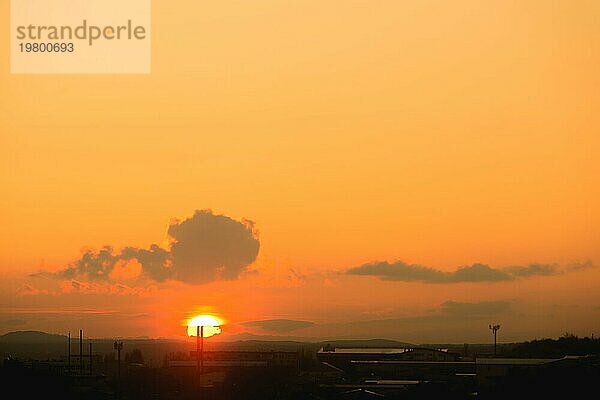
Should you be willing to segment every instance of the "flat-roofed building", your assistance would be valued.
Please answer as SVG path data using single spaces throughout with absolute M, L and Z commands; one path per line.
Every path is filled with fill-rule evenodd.
M 299 356 L 298 352 L 283 351 L 204 351 L 202 354 L 202 368 L 207 371 L 219 369 L 261 368 L 274 368 L 291 372 L 297 372 L 299 367 Z M 198 364 L 197 351 L 190 351 L 188 358 L 184 359 L 167 360 L 167 367 L 181 367 L 196 368 Z
M 473 362 L 462 361 L 458 353 L 450 352 L 446 349 L 438 349 L 421 347 L 401 348 L 334 348 L 330 346 L 325 346 L 317 352 L 317 359 L 323 366 L 343 371 L 347 379 L 356 380 L 368 379 L 399 380 L 427 380 L 458 376 L 458 374 L 467 375 L 473 375 L 475 367 Z
M 330 346 L 325 346 L 317 352 L 317 359 L 321 362 L 332 364 L 340 368 L 355 361 L 430 361 L 434 362 L 441 361 L 458 361 L 460 357 L 459 353 L 450 352 L 446 349 L 438 349 L 417 347 L 411 348 L 338 348 Z

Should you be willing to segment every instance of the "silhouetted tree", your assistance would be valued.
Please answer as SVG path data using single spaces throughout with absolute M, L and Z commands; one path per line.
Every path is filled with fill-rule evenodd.
M 559 358 L 568 355 L 600 355 L 600 339 L 587 337 L 581 338 L 571 333 L 567 332 L 557 339 L 538 339 L 517 344 L 506 354 L 510 356 L 523 357 L 555 357 Z
M 560 340 L 565 340 L 574 341 L 578 339 L 578 337 L 574 334 L 569 332 L 565 332 L 559 339 Z
M 135 363 L 142 364 L 144 363 L 144 359 L 141 350 L 136 348 L 137 349 L 134 349 L 130 352 L 126 353 L 125 358 L 125 362 L 128 363 Z

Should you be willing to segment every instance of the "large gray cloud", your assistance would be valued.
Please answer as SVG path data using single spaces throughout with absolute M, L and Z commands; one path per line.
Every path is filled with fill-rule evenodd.
M 491 282 L 508 281 L 523 277 L 527 277 L 537 275 L 553 275 L 559 273 L 555 265 L 533 264 L 526 266 L 515 266 L 504 268 L 493 268 L 484 264 L 476 264 L 460 267 L 456 270 L 452 272 L 448 272 L 437 270 L 433 268 L 414 264 L 409 264 L 399 261 L 394 263 L 382 262 L 370 263 L 347 270 L 346 273 L 352 275 L 375 276 L 383 280 L 432 283 L 486 282 Z
M 222 279 L 228 280 L 236 278 L 244 269 L 256 259 L 259 249 L 259 244 L 254 231 L 254 222 L 246 220 L 239 222 L 225 216 L 199 211 L 192 218 L 170 226 L 168 232 L 169 236 L 174 239 L 171 249 L 174 277 L 179 280 L 191 282 L 203 282 Z
M 219 280 L 229 280 L 237 278 L 256 259 L 259 249 L 259 242 L 253 222 L 248 220 L 236 221 L 224 215 L 215 215 L 209 210 L 198 210 L 188 219 L 172 223 L 167 230 L 171 243 L 168 249 L 164 249 L 153 243 L 148 249 L 127 247 L 118 252 L 108 246 L 97 251 L 91 250 L 85 252 L 82 257 L 52 276 L 69 279 L 77 277 L 93 281 L 107 281 L 116 267 L 133 260 L 141 265 L 143 275 L 157 281 L 172 279 L 196 284 Z

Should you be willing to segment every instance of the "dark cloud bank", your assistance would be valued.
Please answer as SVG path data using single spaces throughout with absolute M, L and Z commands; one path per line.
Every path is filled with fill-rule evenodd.
M 194 284 L 199 284 L 217 280 L 229 280 L 237 278 L 256 259 L 259 249 L 259 241 L 252 221 L 247 220 L 237 221 L 223 215 L 215 215 L 209 210 L 197 210 L 191 218 L 171 223 L 167 231 L 171 242 L 169 249 L 164 249 L 153 243 L 148 249 L 127 247 L 116 253 L 111 247 L 105 247 L 98 251 L 87 251 L 81 258 L 53 276 L 66 279 L 82 277 L 92 281 L 107 281 L 116 265 L 135 260 L 141 264 L 143 275 L 157 281 L 172 279 Z
M 393 263 L 383 262 L 379 262 L 367 264 L 347 270 L 346 273 L 351 275 L 374 276 L 378 277 L 382 280 L 433 283 L 487 282 L 494 282 L 509 281 L 524 277 L 556 275 L 560 273 L 557 266 L 544 264 L 531 264 L 527 266 L 515 266 L 504 268 L 493 268 L 484 264 L 476 264 L 460 267 L 456 270 L 452 272 L 441 271 L 433 268 L 414 264 L 409 264 L 399 261 Z

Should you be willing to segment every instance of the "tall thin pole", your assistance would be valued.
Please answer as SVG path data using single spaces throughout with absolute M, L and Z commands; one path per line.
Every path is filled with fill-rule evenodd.
M 79 347 L 80 367 L 80 372 L 82 376 L 83 374 L 84 367 L 83 354 L 83 332 L 81 328 L 80 330 Z
M 500 325 L 498 324 L 490 324 L 489 327 L 490 330 L 492 330 L 494 337 L 494 356 L 496 356 L 497 352 L 496 353 L 497 343 L 497 332 L 500 328 Z
M 69 370 L 70 372 L 71 358 L 71 333 L 69 330 L 68 335 L 68 364 Z
M 89 372 L 91 376 L 92 374 L 92 343 L 90 340 L 89 347 Z
M 196 342 L 197 348 L 196 352 L 197 370 L 197 374 L 200 375 L 203 371 L 203 333 L 204 327 L 202 326 L 197 326 L 197 332 L 196 338 L 197 338 Z
M 123 347 L 123 342 L 121 342 L 115 341 L 113 345 L 113 349 L 117 350 L 117 397 L 121 399 L 121 383 L 120 379 L 121 375 L 121 350 Z
M 498 355 L 497 354 L 497 350 L 496 352 L 497 346 L 497 330 L 494 330 L 494 356 Z
M 117 369 L 118 374 L 118 378 L 120 378 L 121 362 L 120 363 L 121 357 L 121 350 L 123 347 L 123 342 L 119 342 L 115 341 L 113 345 L 113 348 L 118 351 L 117 352 L 118 370 Z

